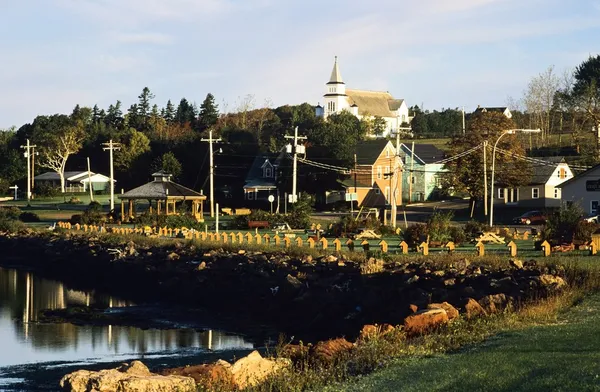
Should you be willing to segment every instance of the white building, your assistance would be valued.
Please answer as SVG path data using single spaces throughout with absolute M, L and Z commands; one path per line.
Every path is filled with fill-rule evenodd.
M 336 56 L 334 65 L 329 82 L 326 83 L 326 92 L 323 97 L 324 99 L 324 107 L 319 104 L 316 108 L 316 115 L 326 118 L 330 115 L 341 112 L 345 110 L 353 114 L 359 119 L 366 118 L 373 118 L 376 116 L 383 118 L 386 123 L 386 129 L 383 136 L 396 133 L 399 128 L 407 126 L 411 120 L 406 102 L 402 99 L 394 99 L 392 95 L 388 92 L 361 90 L 347 89 L 342 79 L 339 68 Z

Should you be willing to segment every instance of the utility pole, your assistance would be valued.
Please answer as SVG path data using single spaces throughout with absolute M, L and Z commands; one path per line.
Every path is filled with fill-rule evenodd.
M 32 146 L 31 157 L 32 162 L 31 163 L 31 187 L 32 191 L 34 189 L 35 181 L 35 156 L 40 154 L 34 150 L 36 146 Z
M 464 105 L 462 108 L 462 126 L 463 136 L 467 135 L 466 134 L 465 119 L 465 114 Z
M 399 180 L 400 172 L 399 174 L 400 169 L 399 165 L 400 157 L 400 131 L 412 131 L 412 127 L 399 127 L 396 132 L 396 145 L 393 166 L 393 181 L 392 188 L 390 193 L 391 205 L 391 223 L 392 227 L 397 227 L 397 206 L 396 195 L 398 186 L 398 182 L 401 181 L 401 176 Z M 414 142 L 413 144 L 413 154 L 414 152 Z
M 484 183 L 484 215 L 487 216 L 488 214 L 488 196 L 487 175 L 487 162 L 486 158 L 487 152 L 487 146 L 488 142 L 486 139 L 483 143 L 483 161 Z
M 36 147 L 35 145 L 31 145 L 29 140 L 28 138 L 25 146 L 20 146 L 21 148 L 25 150 L 24 155 L 27 159 L 27 199 L 28 205 L 29 205 L 31 198 L 31 172 L 32 174 L 31 167 L 31 150 Z
M 413 140 L 411 148 L 411 166 L 409 180 L 409 191 L 408 200 L 409 204 L 412 203 L 412 193 L 413 189 L 414 173 L 414 148 L 415 144 Z
M 90 201 L 92 201 L 94 200 L 93 195 L 92 184 L 91 179 L 90 160 L 88 156 L 87 158 L 88 177 L 88 184 L 90 196 Z
M 212 134 L 212 129 L 209 129 L 209 138 L 207 139 L 202 138 L 201 141 L 205 141 L 209 142 L 209 161 L 210 167 L 209 171 L 210 181 L 210 210 L 211 218 L 215 217 L 214 198 L 214 174 L 213 151 L 213 142 L 221 142 L 221 138 L 214 140 Z
M 299 151 L 304 153 L 304 146 L 298 145 L 298 139 L 305 140 L 308 138 L 304 136 L 298 136 L 298 128 L 296 125 L 294 132 L 294 136 L 285 136 L 286 139 L 294 139 L 293 150 L 293 173 L 292 190 L 292 194 L 290 202 L 295 204 L 297 201 L 297 155 Z
M 119 143 L 114 143 L 111 138 L 108 143 L 103 143 L 104 146 L 103 151 L 109 150 L 110 162 L 110 212 L 114 211 L 114 176 L 113 153 L 114 150 L 120 150 L 121 148 Z

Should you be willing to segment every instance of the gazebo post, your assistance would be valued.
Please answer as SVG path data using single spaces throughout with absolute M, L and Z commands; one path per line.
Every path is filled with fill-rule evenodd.
M 152 200 L 148 200 L 149 204 L 149 214 L 152 215 L 153 213 L 153 211 Z
M 173 214 L 176 214 L 176 200 L 173 200 Z
M 133 206 L 133 199 L 130 199 L 129 201 L 128 210 L 128 214 L 130 219 L 134 217 Z
M 125 209 L 124 200 L 122 199 L 120 200 L 121 204 L 121 222 L 124 222 L 125 220 Z
M 161 211 L 161 201 L 159 200 L 157 200 L 157 215 L 160 215 Z

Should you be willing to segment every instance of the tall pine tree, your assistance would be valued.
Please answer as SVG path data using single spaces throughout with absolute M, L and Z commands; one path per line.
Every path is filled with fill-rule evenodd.
M 198 122 L 198 127 L 200 131 L 203 131 L 210 128 L 215 125 L 219 117 L 218 106 L 215 102 L 214 96 L 209 92 L 201 105 L 200 110 Z

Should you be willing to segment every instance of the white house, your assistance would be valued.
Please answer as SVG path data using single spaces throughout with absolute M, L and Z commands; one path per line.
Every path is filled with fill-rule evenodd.
M 494 203 L 498 205 L 501 204 L 512 206 L 535 208 L 556 207 L 560 207 L 562 196 L 560 185 L 573 178 L 573 172 L 563 157 L 547 157 L 545 158 L 536 158 L 541 162 L 533 164 L 533 174 L 529 184 L 516 188 L 507 188 L 500 184 L 496 184 L 494 199 Z
M 326 118 L 330 115 L 341 112 L 345 110 L 351 113 L 360 119 L 365 118 L 373 118 L 376 116 L 383 118 L 386 123 L 386 129 L 383 135 L 384 137 L 397 132 L 400 127 L 407 126 L 410 122 L 408 107 L 404 99 L 394 99 L 390 92 L 347 89 L 342 79 L 339 68 L 336 55 L 334 66 L 329 80 L 326 84 L 326 92 L 323 97 L 325 106 L 317 105 L 316 110 L 316 115 Z
M 564 182 L 559 185 L 562 191 L 562 201 L 568 203 L 574 203 L 580 205 L 584 211 L 588 214 L 596 215 L 600 214 L 600 165 L 596 165 L 590 169 Z
M 94 191 L 103 191 L 109 186 L 110 178 L 104 175 L 92 172 L 88 173 L 87 171 L 70 171 L 64 172 L 65 186 L 65 192 L 86 192 L 88 189 L 88 185 L 91 179 L 92 186 Z M 39 184 L 46 184 L 53 187 L 60 187 L 60 176 L 55 172 L 48 172 L 41 174 L 34 177 L 35 182 Z

